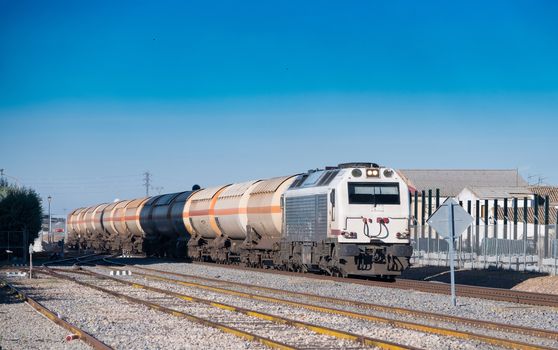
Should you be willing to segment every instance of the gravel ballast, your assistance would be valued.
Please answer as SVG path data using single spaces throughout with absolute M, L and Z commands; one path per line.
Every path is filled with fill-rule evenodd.
M 8 288 L 0 288 L 0 349 L 4 350 L 19 349 L 41 350 L 48 349 L 56 350 L 61 349 L 75 350 L 90 349 L 88 345 L 79 340 L 74 340 L 66 343 L 65 338 L 70 332 L 54 323 L 42 315 L 29 305 L 16 298 Z
M 165 277 L 257 295 L 295 301 L 397 320 L 438 326 L 554 348 L 558 348 L 558 341 L 528 337 L 524 335 L 454 324 L 443 321 L 417 318 L 350 305 L 345 305 L 246 287 L 229 285 L 226 281 L 336 298 L 430 312 L 467 318 L 558 331 L 558 308 L 539 307 L 471 298 L 458 298 L 458 307 L 452 307 L 446 295 L 394 289 L 344 282 L 307 278 L 302 275 L 281 275 L 251 270 L 237 270 L 219 266 L 157 261 L 143 259 L 143 266 L 172 272 L 217 279 L 213 282 L 192 278 L 167 275 Z M 152 349 L 259 349 L 265 346 L 140 305 L 128 302 L 71 282 L 42 278 L 42 282 L 24 280 L 30 296 L 37 295 L 45 305 L 114 348 L 137 349 L 147 348 Z M 425 349 L 441 348 L 452 349 L 497 349 L 481 341 L 431 334 L 397 327 L 391 324 L 326 313 L 286 304 L 254 299 L 142 277 L 137 272 L 159 275 L 156 271 L 139 271 L 132 268 L 132 276 L 113 276 L 116 278 L 198 298 L 361 335 Z M 323 335 L 307 330 L 195 302 L 182 300 L 165 294 L 139 289 L 110 280 L 67 272 L 67 275 L 114 291 L 246 331 L 277 341 L 304 348 L 361 348 L 360 344 Z M 84 267 L 89 270 L 109 276 L 108 269 L 101 267 Z
M 217 322 L 279 342 L 284 343 L 300 348 L 345 348 L 358 346 L 358 343 L 319 334 L 303 329 L 274 322 L 211 306 L 194 302 L 186 302 L 175 297 L 151 291 L 139 289 L 113 281 L 101 280 L 95 279 L 94 282 L 101 287 L 129 295 L 143 300 L 147 300 L 169 308 L 183 312 L 205 319 Z M 222 302 L 229 301 L 226 297 Z M 303 320 L 298 317 L 297 320 Z
M 383 339 L 401 344 L 426 348 L 435 348 L 439 346 L 450 348 L 489 348 L 486 343 L 465 339 L 442 336 L 399 328 L 389 323 L 382 323 L 342 316 L 336 316 L 328 313 L 314 312 L 304 308 L 300 308 L 288 305 L 234 296 L 173 283 L 147 279 L 137 274 L 123 278 L 128 281 L 204 299 L 223 303 L 297 320 L 371 337 Z M 411 320 L 403 315 L 395 315 L 391 313 L 382 313 L 371 310 L 312 300 L 304 300 L 304 296 L 294 296 L 278 295 L 268 291 L 255 293 L 254 289 L 229 285 L 222 281 L 213 282 L 203 281 L 202 284 L 238 291 L 300 302 L 388 318 L 421 323 L 480 334 L 523 342 L 527 341 L 523 334 L 513 334 L 465 326 L 457 327 L 453 324 L 432 320 Z M 546 339 L 529 339 L 533 343 L 554 348 L 558 345 L 558 342 Z M 94 269 L 101 274 L 107 274 L 107 270 L 102 268 Z M 168 278 L 194 281 L 194 279 L 170 277 Z
M 11 281 L 18 286 L 24 286 L 31 297 L 35 297 L 48 308 L 58 313 L 67 321 L 78 326 L 115 349 L 258 349 L 267 348 L 258 343 L 245 340 L 210 327 L 205 326 L 151 309 L 145 306 L 132 303 L 113 297 L 99 291 L 84 287 L 68 281 L 56 280 L 43 277 L 32 280 Z
M 288 276 L 256 271 L 247 271 L 231 269 L 224 267 L 182 263 L 147 264 L 146 267 L 164 270 L 171 272 L 188 274 L 266 287 L 282 289 L 290 291 L 314 294 L 331 297 L 383 305 L 437 313 L 455 316 L 521 326 L 544 329 L 558 332 L 558 308 L 534 306 L 482 299 L 463 297 L 457 297 L 457 307 L 450 306 L 450 296 L 409 290 L 401 290 L 393 288 L 386 288 L 349 283 L 306 278 L 302 276 Z
M 398 329 L 391 324 L 331 315 L 282 304 L 233 296 L 168 282 L 153 280 L 136 274 L 121 279 L 128 281 L 208 300 L 219 302 L 288 318 L 298 320 L 355 333 L 362 335 L 384 339 L 409 345 L 431 348 L 435 344 L 446 344 L 451 347 L 463 347 L 465 342 L 461 339 L 453 341 L 447 338 L 419 332 L 402 329 Z M 193 278 L 177 278 L 177 276 L 167 276 L 171 279 L 189 281 L 215 287 L 247 293 L 256 294 L 263 297 L 270 297 L 337 309 L 350 311 L 362 314 L 377 316 L 389 319 L 424 324 L 479 334 L 522 342 L 526 342 L 525 335 L 478 328 L 465 325 L 457 325 L 453 323 L 427 319 L 410 319 L 405 315 L 377 311 L 358 307 L 315 300 L 300 295 L 296 296 L 275 293 L 268 291 L 261 291 L 239 286 L 232 286 L 222 282 L 197 281 Z M 558 349 L 558 341 L 546 339 L 534 339 L 532 343 Z M 482 345 L 486 348 L 486 344 L 466 341 L 474 346 Z M 94 271 L 106 275 L 107 271 L 101 268 Z

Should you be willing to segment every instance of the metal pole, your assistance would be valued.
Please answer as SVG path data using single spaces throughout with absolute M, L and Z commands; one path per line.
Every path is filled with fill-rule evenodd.
M 485 206 L 484 212 L 485 230 L 484 234 L 484 238 L 486 239 L 488 238 L 488 234 L 489 216 L 489 201 L 485 199 L 485 203 L 484 208 Z
M 52 226 L 51 217 L 51 202 L 52 198 L 49 194 L 48 199 L 48 208 L 49 226 L 48 230 L 47 239 L 48 243 L 52 243 L 51 240 L 51 224 Z
M 429 218 L 432 214 L 432 189 L 429 189 L 428 192 L 428 216 Z M 431 235 L 432 231 L 430 226 L 429 224 L 428 231 L 428 250 L 430 254 L 431 239 Z
M 440 190 L 438 187 L 435 191 L 435 205 L 436 209 L 438 209 L 440 205 Z M 436 237 L 435 235 L 436 240 L 438 255 L 440 252 L 440 240 L 438 232 L 436 232 Z
M 495 253 L 496 257 L 496 268 L 498 268 L 499 261 L 498 240 L 498 222 L 497 224 L 498 218 L 498 200 L 496 199 L 494 200 L 493 209 L 493 223 L 496 251 Z
M 450 263 L 451 285 L 451 302 L 453 306 L 456 306 L 455 282 L 454 255 L 454 239 L 455 235 L 454 216 L 454 207 L 453 203 L 450 203 L 449 217 L 450 227 L 450 237 L 449 241 L 450 247 Z
M 417 251 L 418 255 L 415 260 L 417 261 L 414 261 L 420 263 L 420 237 L 418 229 L 418 192 L 419 191 L 415 190 L 414 197 L 414 226 L 416 243 L 417 247 Z
M 475 206 L 475 228 L 476 226 L 475 235 L 475 251 L 478 257 L 479 244 L 479 240 L 480 238 L 479 236 L 480 216 L 480 201 L 476 199 Z
M 29 274 L 29 278 L 32 279 L 33 267 L 33 262 L 32 258 L 33 252 L 33 246 L 34 245 L 30 244 L 29 249 L 30 263 Z
M 484 205 L 484 223 L 485 221 L 484 230 L 484 237 L 483 244 L 484 248 L 483 252 L 484 258 L 484 269 L 486 269 L 487 263 L 487 245 L 489 226 L 489 200 L 485 198 Z
M 417 223 L 418 217 L 418 191 L 415 190 L 414 195 L 414 212 L 415 224 Z
M 426 203 L 426 193 L 423 189 L 420 193 L 421 198 L 420 199 L 420 209 L 421 213 L 420 224 L 420 235 L 423 239 L 424 237 L 424 228 L 426 212 L 426 208 L 424 207 Z M 430 246 L 427 246 L 425 252 L 426 250 L 426 255 L 429 260 L 430 258 Z
M 549 196 L 545 196 L 544 215 L 544 223 L 545 227 L 544 232 L 545 236 L 543 241 L 544 253 L 543 258 L 545 258 L 548 256 L 549 240 Z
M 528 209 L 527 204 L 528 206 L 528 201 L 527 197 L 524 197 L 523 205 L 523 230 L 524 256 L 524 267 L 523 271 L 525 272 L 527 268 L 526 256 L 527 242 L 527 223 L 528 215 L 527 211 Z
M 513 239 L 516 240 L 517 240 L 517 234 L 518 216 L 518 200 L 517 198 L 513 198 L 514 214 L 514 218 L 513 222 L 514 226 L 514 230 Z
M 504 209 L 503 219 L 504 227 L 503 238 L 506 239 L 507 239 L 507 234 L 508 216 L 508 198 L 504 198 L 504 206 L 503 211 Z
M 472 229 L 470 225 L 467 229 L 468 235 L 467 239 L 468 239 L 469 250 L 470 254 L 469 259 L 472 263 L 473 254 L 472 233 Z M 468 200 L 467 204 L 467 208 L 469 215 L 471 215 L 472 209 L 472 201 L 470 200 Z
M 424 190 L 422 191 L 421 192 L 421 204 L 422 208 L 421 213 L 421 226 L 424 226 L 425 224 L 425 199 L 426 195 Z
M 458 260 L 457 258 L 458 264 L 458 268 L 461 268 L 463 263 L 463 237 L 462 233 L 459 237 L 458 242 Z M 463 201 L 459 201 L 459 207 L 460 205 L 463 209 Z
M 523 229 L 523 250 L 524 266 L 523 271 L 526 272 L 527 268 L 526 256 L 527 244 L 527 222 L 528 221 L 524 220 Z M 526 209 L 525 207 L 524 210 Z
M 538 195 L 536 193 L 534 196 L 535 200 L 534 201 L 534 237 L 535 245 L 538 246 L 538 228 L 539 220 L 538 216 L 539 212 Z
M 542 265 L 542 261 L 541 252 L 539 244 L 539 197 L 536 193 L 534 196 L 535 200 L 534 207 L 534 238 L 535 248 L 536 254 L 538 258 L 538 270 L 540 271 Z

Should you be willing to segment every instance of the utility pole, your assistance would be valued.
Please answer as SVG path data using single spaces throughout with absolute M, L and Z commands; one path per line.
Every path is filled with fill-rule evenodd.
M 149 191 L 150 185 L 151 175 L 149 171 L 145 171 L 143 175 L 144 175 L 144 185 L 146 189 L 146 196 L 149 197 Z

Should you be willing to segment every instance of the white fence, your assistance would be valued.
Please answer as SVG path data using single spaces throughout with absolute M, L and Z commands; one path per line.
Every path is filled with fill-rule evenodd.
M 455 241 L 456 253 L 455 257 L 456 265 L 460 268 L 473 268 L 477 269 L 496 268 L 524 271 L 535 271 L 558 275 L 558 240 L 556 234 L 556 225 L 539 225 L 529 224 L 505 225 L 498 223 L 496 224 L 472 226 Z M 436 239 L 436 232 L 427 225 L 411 226 L 411 235 L 414 252 L 411 262 L 415 265 L 422 266 L 449 266 L 448 241 L 441 239 Z

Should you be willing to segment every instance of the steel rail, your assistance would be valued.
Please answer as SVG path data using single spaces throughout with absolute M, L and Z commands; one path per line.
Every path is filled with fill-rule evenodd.
M 95 254 L 90 254 L 74 257 L 56 260 L 52 261 L 48 261 L 43 263 L 42 266 L 46 266 L 58 263 L 62 263 L 71 261 L 78 260 L 79 262 L 79 259 L 93 257 L 101 255 L 104 255 L 99 253 L 93 253 Z
M 49 309 L 20 290 L 5 280 L 0 278 L 1 283 L 13 291 L 17 295 L 19 299 L 25 302 L 38 312 L 46 317 L 53 322 L 76 335 L 79 339 L 97 350 L 110 350 L 114 349 L 80 328 L 62 319 Z
M 434 326 L 427 325 L 366 314 L 322 306 L 293 301 L 284 299 L 241 292 L 192 282 L 188 282 L 145 273 L 136 273 L 136 275 L 150 279 L 173 283 L 195 288 L 261 301 L 271 302 L 308 309 L 314 311 L 342 316 L 367 320 L 372 322 L 388 324 L 395 327 L 421 332 L 453 337 L 463 339 L 480 341 L 485 343 L 513 349 L 522 349 L 539 350 L 543 349 L 550 350 L 547 347 L 505 339 L 469 332 Z
M 466 285 L 456 285 L 457 296 L 478 298 L 509 302 L 513 303 L 543 306 L 558 307 L 558 295 L 529 292 L 497 288 L 472 286 Z M 412 289 L 441 294 L 450 294 L 450 286 L 445 283 L 429 282 L 423 281 L 399 279 L 395 284 L 397 288 L 406 289 Z
M 281 350 L 296 350 L 297 348 L 284 343 L 280 342 L 245 331 L 217 322 L 207 320 L 181 311 L 165 307 L 158 304 L 123 294 L 82 281 L 56 272 L 50 268 L 46 268 L 37 272 L 44 273 L 50 276 L 70 281 L 83 286 L 93 289 L 130 302 L 146 306 L 152 309 L 178 317 L 180 317 L 205 326 L 217 329 L 222 331 L 250 341 L 257 341 L 268 347 Z
M 191 302 L 195 302 L 231 311 L 258 318 L 309 330 L 319 334 L 331 336 L 341 339 L 350 340 L 368 346 L 373 346 L 388 350 L 419 349 L 415 347 L 398 344 L 392 342 L 360 335 L 335 329 L 294 320 L 258 311 L 218 302 L 162 289 L 103 275 L 89 270 L 68 271 L 59 269 L 55 269 L 56 272 L 63 272 L 78 273 L 96 277 L 100 279 L 110 280 L 136 288 L 155 292 L 167 295 L 183 300 Z
M 558 307 L 558 295 L 528 292 L 496 288 L 472 286 L 467 285 L 457 284 L 456 289 L 457 296 L 466 297 L 478 298 L 522 304 L 542 306 Z M 449 284 L 405 279 L 400 278 L 390 282 L 356 278 L 347 278 L 328 276 L 309 273 L 302 275 L 307 278 L 326 280 L 344 283 L 352 283 L 370 286 L 375 286 L 387 288 L 393 288 L 441 294 L 451 294 L 450 288 Z M 280 270 L 245 267 L 237 265 L 228 265 L 225 264 L 217 266 L 223 268 L 254 271 L 291 276 L 301 276 L 301 273 Z M 194 261 L 193 264 L 212 266 L 216 265 L 212 263 Z
M 140 267 L 133 265 L 126 265 L 127 268 L 150 271 L 179 277 L 188 278 L 246 288 L 296 297 L 302 296 L 311 300 L 328 302 L 336 304 L 364 308 L 387 313 L 392 313 L 429 319 L 478 327 L 492 330 L 508 332 L 542 338 L 558 340 L 558 332 L 547 330 L 499 323 L 447 315 L 436 313 L 389 306 L 336 298 L 307 293 L 295 292 L 279 289 L 252 285 L 244 283 L 228 281 L 220 279 L 211 278 L 173 272 L 145 267 Z

